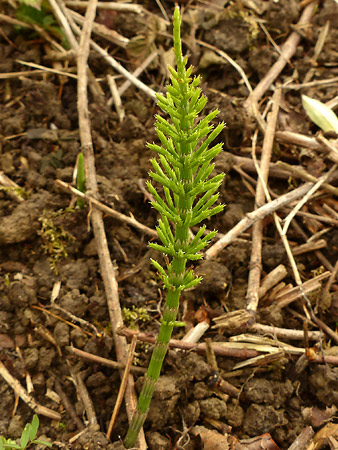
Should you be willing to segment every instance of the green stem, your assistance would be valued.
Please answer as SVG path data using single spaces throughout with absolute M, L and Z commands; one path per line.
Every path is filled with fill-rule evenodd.
M 163 317 L 158 337 L 145 378 L 142 390 L 140 394 L 136 410 L 124 442 L 125 448 L 131 448 L 134 444 L 147 416 L 150 404 L 157 380 L 158 380 L 164 359 L 167 352 L 168 346 L 177 316 L 180 294 L 181 290 L 174 287 L 168 291 L 166 301 Z M 183 273 L 186 260 L 173 261 L 173 266 L 183 267 Z

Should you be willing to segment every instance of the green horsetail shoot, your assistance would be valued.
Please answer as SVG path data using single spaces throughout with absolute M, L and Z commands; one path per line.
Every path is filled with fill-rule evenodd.
M 157 231 L 161 244 L 149 243 L 150 247 L 163 253 L 168 258 L 165 267 L 155 260 L 151 260 L 163 282 L 167 292 L 166 301 L 158 337 L 147 372 L 136 410 L 124 442 L 127 449 L 134 446 L 141 428 L 147 416 L 151 400 L 167 351 L 173 328 L 180 324 L 176 322 L 179 305 L 179 299 L 183 290 L 193 287 L 200 283 L 201 278 L 195 276 L 192 269 L 187 266 L 188 261 L 194 261 L 202 258 L 200 251 L 206 247 L 218 231 L 212 231 L 205 235 L 206 225 L 202 226 L 193 238 L 189 229 L 202 221 L 223 210 L 224 205 L 214 206 L 219 196 L 218 190 L 225 174 L 219 174 L 210 178 L 215 165 L 211 162 L 217 154 L 221 152 L 223 143 L 219 143 L 209 148 L 210 143 L 222 132 L 224 124 L 220 123 L 214 128 L 211 122 L 217 115 L 219 111 L 215 110 L 202 118 L 198 117 L 208 103 L 200 88 L 200 76 L 192 77 L 193 67 L 186 68 L 188 58 L 183 58 L 180 32 L 181 20 L 179 8 L 176 6 L 173 18 L 173 29 L 174 47 L 177 69 L 169 67 L 171 84 L 166 87 L 166 95 L 157 94 L 158 104 L 162 111 L 170 116 L 170 121 L 157 114 L 155 127 L 161 145 L 148 143 L 148 147 L 158 153 L 159 161 L 153 157 L 151 161 L 153 168 L 149 175 L 154 181 L 163 186 L 164 194 L 162 198 L 150 181 L 146 184 L 154 199 L 152 205 L 160 214 Z

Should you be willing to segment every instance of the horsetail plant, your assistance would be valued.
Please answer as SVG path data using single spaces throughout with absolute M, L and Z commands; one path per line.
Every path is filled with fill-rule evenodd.
M 193 270 L 187 267 L 187 262 L 202 259 L 201 251 L 218 232 L 213 231 L 204 236 L 206 227 L 202 226 L 194 237 L 190 237 L 190 228 L 222 210 L 224 205 L 213 206 L 217 200 L 219 195 L 217 191 L 225 174 L 219 174 L 209 179 L 214 168 L 213 159 L 222 149 L 222 142 L 209 148 L 210 143 L 217 137 L 224 127 L 224 123 L 220 123 L 214 128 L 210 123 L 217 115 L 219 111 L 215 110 L 201 119 L 197 117 L 206 106 L 207 100 L 199 88 L 200 76 L 191 78 L 193 67 L 186 68 L 188 58 L 183 58 L 180 31 L 181 20 L 179 8 L 176 6 L 173 19 L 174 50 L 177 67 L 176 71 L 170 66 L 171 84 L 167 86 L 165 96 L 157 94 L 158 106 L 171 117 L 169 121 L 157 115 L 155 124 L 157 135 L 162 145 L 148 144 L 148 147 L 158 153 L 160 164 L 154 157 L 151 161 L 153 169 L 149 174 L 152 179 L 164 187 L 163 199 L 151 183 L 147 183 L 149 191 L 153 197 L 152 205 L 161 215 L 156 229 L 162 244 L 150 243 L 150 247 L 159 251 L 166 255 L 166 268 L 162 267 L 156 260 L 151 260 L 167 290 L 167 296 L 158 337 L 147 372 L 136 410 L 124 442 L 126 448 L 132 448 L 135 442 L 146 418 L 151 400 L 168 347 L 173 328 L 181 324 L 176 322 L 181 292 L 200 283 L 201 278 L 194 275 Z

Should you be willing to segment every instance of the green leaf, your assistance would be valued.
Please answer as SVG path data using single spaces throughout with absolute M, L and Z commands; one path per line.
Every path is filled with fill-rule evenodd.
M 200 184 L 204 182 L 209 176 L 213 170 L 214 168 L 214 164 L 209 164 L 209 161 L 207 161 L 203 163 L 204 164 L 200 168 L 195 175 L 193 183 L 193 186 L 196 187 Z M 197 194 L 193 194 L 191 195 L 195 195 Z
M 156 230 L 158 235 L 165 247 L 168 247 L 170 243 L 170 242 L 166 235 L 165 235 L 160 228 L 161 227 L 156 227 Z
M 195 287 L 201 282 L 203 278 L 202 277 L 198 277 L 196 278 L 189 283 L 188 282 L 185 286 L 185 289 L 187 289 Z
M 208 235 L 204 237 L 198 242 L 193 246 L 192 246 L 187 249 L 187 253 L 196 253 L 200 251 L 204 248 L 209 244 L 211 239 L 215 237 L 217 233 L 217 231 L 212 231 L 214 232 L 210 232 Z
M 162 116 L 157 115 L 155 116 L 157 120 L 156 127 L 161 131 L 166 134 L 170 137 L 175 141 L 180 139 L 180 135 L 177 129 L 166 120 L 161 117 Z
M 34 413 L 33 418 L 31 424 L 30 434 L 29 437 L 32 442 L 35 438 L 37 434 L 39 426 L 39 419 L 37 415 L 35 414 Z
M 21 450 L 24 448 L 20 445 L 16 444 L 16 442 L 14 440 L 8 439 L 4 445 L 3 443 L 3 447 L 6 449 L 16 449 Z
M 302 103 L 305 110 L 310 119 L 325 132 L 333 131 L 338 133 L 338 119 L 336 115 L 328 106 L 321 102 L 315 99 L 309 97 L 305 95 L 302 95 Z
M 22 448 L 25 449 L 27 445 L 30 440 L 30 434 L 32 427 L 32 425 L 30 424 L 26 424 L 24 429 L 22 433 L 20 441 L 21 445 Z
M 218 205 L 210 210 L 202 212 L 198 216 L 194 217 L 191 223 L 191 226 L 197 225 L 197 224 L 213 215 L 220 213 L 224 208 L 224 205 Z
M 157 261 L 151 258 L 150 259 L 151 262 L 157 270 L 162 276 L 166 276 L 165 270 L 163 268 Z
M 77 169 L 76 184 L 77 190 L 78 190 L 83 193 L 87 192 L 86 191 L 86 178 L 85 173 L 84 156 L 82 152 L 81 151 L 78 155 L 77 164 Z M 85 200 L 82 198 L 78 198 L 77 201 L 77 206 L 82 210 L 85 206 Z
M 175 252 L 174 249 L 170 249 L 161 245 L 153 243 L 149 243 L 149 245 L 150 247 L 163 253 L 173 257 L 175 256 Z
M 202 155 L 206 150 L 211 142 L 218 136 L 223 129 L 224 127 L 224 123 L 220 123 L 211 133 L 208 137 L 199 148 L 196 152 L 195 154 L 196 158 Z
M 166 159 L 163 155 L 160 155 L 160 159 L 161 163 L 169 178 L 175 182 L 176 181 L 177 183 L 177 178 L 175 173 L 168 163 Z
M 185 258 L 192 261 L 196 261 L 202 259 L 203 257 L 203 255 L 198 253 L 191 254 L 187 253 L 185 254 Z

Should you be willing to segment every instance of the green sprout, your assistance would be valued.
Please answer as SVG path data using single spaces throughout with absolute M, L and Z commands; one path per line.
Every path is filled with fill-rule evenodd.
M 84 156 L 82 152 L 80 152 L 78 156 L 77 167 L 76 185 L 78 190 L 83 193 L 87 192 L 86 191 L 86 182 L 85 173 Z M 78 198 L 77 201 L 77 206 L 82 210 L 85 206 L 85 200 L 82 198 Z
M 23 450 L 29 448 L 33 444 L 43 445 L 48 447 L 52 447 L 52 444 L 46 441 L 39 440 L 35 439 L 38 431 L 39 425 L 39 421 L 38 417 L 35 413 L 31 423 L 26 424 L 20 438 L 20 444 L 10 438 L 6 440 L 2 435 L 0 438 L 0 450 L 11 449 L 16 449 Z
M 195 277 L 192 269 L 187 267 L 187 262 L 202 259 L 200 252 L 218 232 L 213 230 L 205 235 L 206 225 L 202 226 L 193 238 L 189 229 L 213 215 L 222 211 L 224 205 L 213 206 L 217 201 L 219 196 L 218 189 L 225 175 L 221 174 L 209 178 L 214 168 L 213 158 L 221 152 L 223 143 L 219 143 L 209 148 L 210 143 L 217 137 L 224 127 L 223 123 L 218 124 L 215 129 L 210 123 L 217 115 L 219 111 L 215 110 L 202 119 L 198 117 L 208 101 L 199 87 L 200 77 L 191 77 L 193 67 L 186 68 L 188 58 L 183 58 L 180 31 L 181 20 L 179 7 L 175 7 L 173 21 L 174 52 L 178 71 L 169 66 L 171 84 L 166 89 L 166 96 L 157 94 L 158 106 L 171 117 L 169 122 L 157 114 L 156 127 L 157 135 L 162 145 L 148 144 L 148 147 L 158 153 L 160 164 L 154 157 L 151 161 L 154 170 L 150 172 L 151 178 L 164 187 L 164 199 L 160 196 L 152 184 L 148 181 L 148 188 L 154 199 L 152 205 L 161 215 L 156 229 L 162 244 L 150 243 L 150 247 L 163 253 L 166 258 L 166 268 L 162 267 L 156 260 L 150 260 L 158 272 L 167 290 L 167 296 L 159 333 L 135 413 L 126 436 L 124 444 L 127 448 L 132 448 L 147 416 L 151 400 L 162 366 L 168 348 L 168 344 L 174 327 L 180 325 L 177 319 L 180 296 L 183 290 L 193 287 L 200 283 L 201 277 Z

